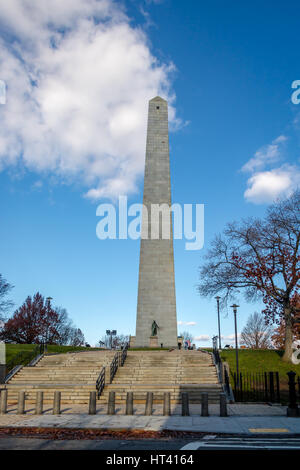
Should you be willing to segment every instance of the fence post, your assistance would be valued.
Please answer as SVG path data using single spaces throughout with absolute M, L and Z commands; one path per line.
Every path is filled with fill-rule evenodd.
M 110 391 L 109 393 L 108 406 L 108 410 L 107 414 L 110 415 L 114 415 L 115 413 L 115 393 L 114 391 Z
M 235 401 L 238 401 L 238 394 L 237 387 L 236 376 L 236 372 L 233 373 L 234 383 L 234 393 Z
M 287 373 L 287 374 L 289 378 L 289 383 L 288 381 L 289 387 L 289 404 L 287 410 L 287 416 L 290 417 L 296 417 L 300 416 L 299 409 L 297 403 L 295 380 L 296 373 L 292 371 L 291 371 Z
M 56 415 L 60 414 L 61 412 L 60 408 L 61 400 L 61 392 L 59 391 L 55 391 L 54 393 L 53 410 L 53 414 Z
M 89 401 L 89 414 L 91 415 L 95 415 L 96 413 L 96 391 L 92 391 L 90 392 Z
M 205 417 L 209 416 L 208 399 L 208 393 L 202 393 L 201 396 L 201 404 L 202 402 L 201 411 L 201 416 Z
M 268 399 L 268 381 L 267 374 L 265 371 L 264 375 L 265 383 L 265 400 L 266 402 L 270 401 Z
M 164 395 L 163 413 L 164 416 L 168 416 L 171 415 L 170 398 L 170 392 L 165 392 Z
M 269 378 L 270 394 L 270 402 L 273 403 L 274 403 L 275 399 L 274 382 L 274 376 L 273 372 L 269 372 Z
M 240 373 L 239 381 L 240 393 L 240 401 L 243 401 L 243 375 L 244 374 Z
M 133 415 L 133 392 L 127 392 L 126 399 L 126 415 Z
M 4 389 L 1 390 L 0 399 L 0 414 L 6 414 L 7 412 L 7 399 L 8 391 Z
M 182 416 L 188 416 L 190 415 L 189 410 L 189 397 L 187 392 L 183 392 L 182 395 Z
M 145 411 L 145 415 L 148 416 L 152 415 L 153 401 L 153 392 L 147 392 L 146 402 Z
M 25 412 L 25 391 L 19 391 L 18 398 L 18 405 L 17 414 L 24 414 Z
M 279 377 L 279 373 L 278 371 L 275 373 L 276 377 L 276 391 L 277 399 L 277 403 L 280 403 L 280 384 Z
M 39 415 L 43 413 L 43 391 L 38 391 L 36 394 L 36 408 L 35 413 Z

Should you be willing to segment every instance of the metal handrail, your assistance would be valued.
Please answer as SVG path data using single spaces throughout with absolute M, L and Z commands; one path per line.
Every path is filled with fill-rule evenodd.
M 214 348 L 213 353 L 213 357 L 214 363 L 216 367 L 218 375 L 219 381 L 222 385 L 223 381 L 223 372 L 222 361 L 218 350 Z
M 123 366 L 127 357 L 128 345 L 129 347 L 128 343 L 126 343 L 123 348 L 121 352 L 120 359 L 120 365 Z
M 117 371 L 119 363 L 119 353 L 116 353 L 111 363 L 110 368 L 110 383 L 112 383 L 112 381 Z
M 96 382 L 97 396 L 99 398 L 105 386 L 105 367 L 103 367 Z

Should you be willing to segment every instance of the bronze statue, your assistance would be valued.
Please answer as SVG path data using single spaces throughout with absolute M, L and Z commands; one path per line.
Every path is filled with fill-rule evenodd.
M 155 320 L 154 320 L 152 324 L 152 336 L 156 336 L 157 334 L 157 329 L 159 328 Z

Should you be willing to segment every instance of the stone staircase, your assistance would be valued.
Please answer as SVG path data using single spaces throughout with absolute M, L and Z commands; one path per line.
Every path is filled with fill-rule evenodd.
M 128 351 L 127 358 L 123 367 L 119 367 L 112 384 L 109 384 L 109 376 L 110 366 L 116 351 L 92 351 L 44 356 L 34 367 L 23 367 L 17 374 L 12 377 L 6 385 L 8 392 L 8 404 L 17 403 L 19 391 L 24 390 L 27 403 L 35 403 L 37 391 L 44 391 L 44 404 L 53 404 L 54 391 L 61 391 L 61 402 L 67 404 L 86 404 L 89 400 L 89 391 L 96 391 L 96 381 L 103 366 L 106 366 L 106 385 L 98 402 L 107 404 L 109 391 L 115 391 L 117 404 L 125 403 L 128 390 L 134 392 L 134 403 L 145 403 L 147 391 L 152 391 L 154 395 L 154 403 L 162 403 L 164 392 L 171 392 L 171 403 L 181 403 L 181 392 L 189 392 L 190 403 L 201 403 L 201 392 L 207 392 L 211 403 L 217 402 L 222 388 L 218 381 L 216 370 L 211 355 L 197 351 L 174 351 Z
M 27 403 L 35 403 L 37 391 L 44 391 L 44 403 L 52 403 L 55 390 L 61 391 L 61 399 L 62 403 L 88 403 L 89 397 L 89 392 L 96 390 L 96 381 L 103 366 L 106 366 L 106 373 L 109 373 L 109 366 L 114 356 L 115 351 L 84 351 L 84 352 L 60 354 L 45 356 L 33 367 L 24 367 L 15 375 L 9 381 L 6 385 L 8 392 L 8 404 L 16 403 L 18 398 L 18 393 L 21 389 L 25 391 Z
M 201 403 L 201 393 L 208 392 L 210 403 L 218 402 L 222 387 L 219 383 L 216 370 L 211 355 L 198 351 L 181 351 L 175 350 L 170 352 L 164 351 L 129 351 L 124 366 L 119 368 L 112 383 L 106 386 L 100 398 L 100 402 L 106 403 L 108 399 L 108 395 L 110 391 L 115 391 L 116 403 L 121 404 L 126 402 L 126 393 L 131 390 L 134 394 L 134 403 L 145 403 L 146 395 L 148 391 L 152 391 L 154 395 L 154 403 L 162 403 L 164 392 L 171 392 L 171 403 L 181 403 L 181 392 L 188 392 L 190 403 Z

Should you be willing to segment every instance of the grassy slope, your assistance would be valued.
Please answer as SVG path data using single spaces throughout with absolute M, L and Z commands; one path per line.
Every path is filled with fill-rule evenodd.
M 284 363 L 281 358 L 283 354 L 283 351 L 269 350 L 251 350 L 239 349 L 239 368 L 241 372 L 249 372 L 251 373 L 269 371 L 278 371 L 281 380 L 287 380 L 287 372 L 292 371 L 296 372 L 300 377 L 300 365 L 295 365 L 291 363 Z M 228 362 L 231 372 L 236 371 L 236 357 L 235 350 L 222 350 L 221 355 L 222 360 Z
M 6 344 L 6 360 L 7 364 L 10 360 L 12 360 L 15 355 L 21 353 L 19 352 L 24 352 L 33 351 L 37 345 L 33 344 Z M 48 348 L 48 353 L 65 353 L 69 351 L 90 350 L 96 350 L 99 348 L 91 348 L 79 347 L 67 346 L 49 345 Z

